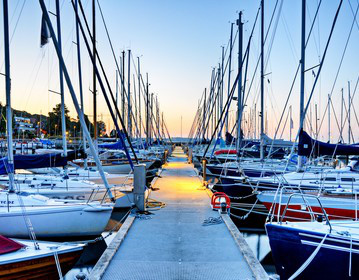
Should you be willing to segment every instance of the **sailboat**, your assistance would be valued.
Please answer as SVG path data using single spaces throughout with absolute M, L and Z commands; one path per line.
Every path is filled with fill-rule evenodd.
M 296 177 L 297 181 L 297 189 L 292 186 L 284 186 L 282 191 L 279 184 L 278 189 L 279 198 L 283 200 L 285 206 L 283 210 L 275 204 L 272 209 L 276 211 L 276 215 L 271 215 L 266 227 L 272 253 L 277 272 L 282 279 L 357 279 L 359 275 L 359 268 L 355 265 L 359 260 L 359 222 L 357 218 L 357 173 L 349 167 L 340 170 L 331 170 L 315 176 L 313 172 L 303 173 L 300 160 L 298 174 L 286 174 L 287 178 Z M 302 51 L 301 64 L 302 73 L 301 84 L 301 114 L 299 132 L 303 138 L 299 140 L 299 160 L 307 153 L 309 154 L 313 151 L 318 151 L 335 155 L 337 150 L 339 154 L 347 150 L 345 154 L 358 154 L 358 147 L 322 143 L 315 141 L 302 144 L 307 135 L 302 133 L 304 119 L 307 107 L 304 109 L 305 35 L 306 9 L 307 11 L 306 1 L 302 0 L 302 30 L 301 47 Z M 306 186 L 317 186 L 318 192 L 301 191 L 301 183 L 298 179 L 301 174 L 304 179 L 302 183 Z M 324 52 L 319 65 L 319 69 L 312 90 L 313 91 L 321 70 L 326 52 Z M 333 22 L 334 28 L 343 1 L 340 1 Z M 267 192 L 258 196 L 263 202 L 267 201 Z M 311 219 L 308 221 L 298 221 L 292 222 L 293 218 Z M 327 45 L 329 44 L 331 36 L 328 37 Z M 277 214 L 278 221 L 273 221 Z M 303 216 L 306 211 L 308 216 Z
M 110 217 L 113 208 L 113 204 L 101 204 L 98 202 L 81 203 L 73 201 L 62 200 L 52 200 L 40 195 L 29 195 L 16 189 L 16 185 L 14 177 L 14 158 L 12 140 L 13 131 L 12 126 L 11 92 L 10 89 L 10 57 L 7 14 L 7 1 L 3 1 L 6 6 L 4 10 L 4 35 L 6 90 L 7 141 L 7 159 L 9 186 L 8 190 L 4 191 L 0 191 L 0 222 L 3 226 L 0 229 L 0 233 L 10 237 L 20 237 L 24 238 L 34 234 L 39 237 L 87 236 L 98 235 L 103 231 Z
M 54 279 L 59 278 L 70 270 L 77 261 L 82 253 L 84 246 L 83 244 L 71 244 L 52 242 L 26 240 L 10 239 L 0 235 L 0 278 L 9 280 L 24 279 Z
M 266 231 L 268 236 L 277 273 L 279 274 L 281 279 L 293 279 L 298 277 L 301 279 L 357 279 L 359 276 L 359 267 L 356 265 L 359 260 L 359 221 L 326 221 L 294 222 L 275 222 L 266 224 Z
M 61 110 L 63 150 L 60 152 L 55 150 L 44 152 L 39 155 L 17 155 L 14 164 L 15 169 L 23 168 L 24 169 L 29 169 L 34 173 L 41 173 L 41 175 L 35 174 L 16 174 L 15 181 L 18 190 L 24 191 L 31 194 L 40 194 L 55 199 L 92 200 L 103 200 L 108 192 L 108 188 L 102 185 L 103 180 L 101 173 L 96 168 L 82 168 L 78 166 L 68 168 L 69 161 L 75 158 L 72 156 L 76 151 L 68 151 L 67 149 L 64 107 L 64 100 L 63 95 L 64 91 L 63 78 L 63 68 L 61 64 L 59 68 L 60 78 L 61 104 Z M 117 184 L 122 184 L 126 182 L 127 178 L 105 174 L 105 177 L 110 179 Z M 59 47 L 61 51 L 60 9 L 57 4 L 57 20 Z M 0 179 L 7 188 L 9 186 L 5 183 L 8 177 L 4 176 Z M 6 165 L 5 168 L 0 168 L 5 174 L 8 169 Z M 90 179 L 101 185 L 96 185 L 92 182 L 85 180 Z M 63 167 L 59 170 L 57 167 Z M 111 190 L 114 190 L 114 185 Z
M 84 237 L 97 236 L 101 234 L 107 225 L 113 209 L 113 204 L 102 204 L 98 202 L 90 202 L 86 203 L 73 200 L 60 200 L 50 199 L 41 195 L 32 195 L 22 192 L 18 192 L 0 191 L 0 222 L 3 225 L 0 229 L 0 234 L 10 237 L 25 238 L 29 237 L 28 219 L 32 225 L 33 230 L 37 237 L 42 238 L 69 237 Z

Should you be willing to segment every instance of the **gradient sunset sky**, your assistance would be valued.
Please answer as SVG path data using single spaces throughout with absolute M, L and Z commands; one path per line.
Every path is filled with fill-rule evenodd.
M 100 0 L 117 57 L 125 50 L 131 49 L 134 57 L 141 56 L 142 73 L 149 72 L 150 92 L 157 94 L 172 136 L 180 136 L 180 120 L 183 115 L 183 136 L 187 136 L 202 93 L 205 87 L 209 87 L 211 70 L 221 61 L 221 47 L 228 44 L 230 32 L 230 22 L 235 22 L 239 11 L 243 11 L 245 33 L 244 40 L 245 46 L 261 1 L 250 0 Z M 14 108 L 31 112 L 47 114 L 60 100 L 59 96 L 47 90 L 59 91 L 57 59 L 52 42 L 40 49 L 41 10 L 38 1 L 13 0 L 9 1 L 11 48 L 12 100 Z M 291 85 L 300 56 L 301 0 L 266 0 L 265 5 L 265 26 L 268 27 L 273 10 L 277 2 L 277 8 L 265 47 L 265 57 L 270 53 L 266 68 L 265 103 L 268 116 L 268 134 L 273 135 Z M 323 125 L 319 133 L 320 139 L 327 140 L 327 115 L 323 116 L 328 94 L 332 92 L 336 116 L 340 123 L 341 91 L 343 87 L 346 105 L 348 104 L 348 81 L 351 82 L 352 94 L 358 78 L 359 63 L 359 24 L 353 20 L 358 7 L 358 0 L 344 0 L 339 15 L 330 44 L 320 80 L 313 97 L 311 114 L 306 115 L 314 128 L 314 108 L 317 103 L 319 123 L 323 120 Z M 317 65 L 323 53 L 339 0 L 322 1 L 317 21 L 307 47 L 307 68 Z M 63 53 L 76 90 L 78 89 L 77 62 L 75 40 L 75 19 L 70 1 L 61 1 L 63 49 Z M 115 87 L 115 66 L 100 15 L 97 9 L 97 34 L 98 48 L 112 85 Z M 85 99 L 85 113 L 92 116 L 92 97 L 89 90 L 92 86 L 92 70 L 87 53 L 82 42 L 82 54 L 83 80 Z M 248 77 L 250 82 L 260 50 L 259 35 L 259 26 L 257 26 L 251 47 Z M 294 134 L 298 123 L 299 83 L 296 82 L 290 101 L 293 108 Z M 256 104 L 259 109 L 259 79 L 257 73 L 247 104 L 247 111 Z M 113 126 L 103 98 L 100 93 L 99 98 L 99 119 L 103 119 L 107 126 Z M 319 0 L 307 0 L 307 34 L 315 13 Z M 314 81 L 314 76 L 311 70 L 306 73 L 306 94 L 309 95 Z M 358 125 L 354 110 L 352 110 L 352 127 L 355 141 L 359 142 Z M 334 81 L 352 24 L 353 26 L 341 68 L 336 83 Z M 233 51 L 232 78 L 237 74 L 237 42 Z M 338 129 L 333 113 L 332 118 L 332 141 L 338 141 Z M 82 0 L 90 23 L 91 21 L 91 0 Z M 5 94 L 4 77 L 0 81 L 0 101 L 5 104 Z M 70 109 L 72 116 L 77 116 L 66 88 L 66 104 Z M 48 10 L 55 13 L 55 0 L 46 0 Z M 4 72 L 3 57 L 3 40 L 1 40 L 0 49 L 1 72 Z M 288 122 L 281 137 L 289 138 L 289 124 Z M 359 99 L 356 94 L 353 101 L 354 109 L 358 109 Z M 230 123 L 233 124 L 235 109 L 234 104 L 231 109 Z M 3 38 L 3 23 L 1 19 L 1 37 Z M 343 133 L 347 140 L 347 127 Z M 314 67 L 314 74 L 319 69 Z M 227 84 L 224 90 L 227 94 Z M 54 24 L 55 17 L 51 16 Z

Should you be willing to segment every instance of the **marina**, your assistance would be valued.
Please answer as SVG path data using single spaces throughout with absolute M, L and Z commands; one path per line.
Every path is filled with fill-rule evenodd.
M 0 52 L 0 280 L 37 279 L 84 280 L 110 279 L 144 280 L 171 279 L 175 280 L 210 279 L 228 280 L 359 279 L 359 121 L 358 117 L 359 53 L 358 1 L 280 0 L 236 1 L 96 0 L 1 0 Z

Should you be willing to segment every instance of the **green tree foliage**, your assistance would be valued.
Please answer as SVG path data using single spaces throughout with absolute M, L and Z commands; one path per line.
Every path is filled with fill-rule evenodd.
M 52 112 L 49 112 L 49 124 L 48 128 L 51 134 L 54 135 L 56 132 L 56 135 L 60 135 L 62 130 L 61 115 L 61 104 L 57 104 L 53 109 Z M 68 116 L 69 111 L 66 105 L 64 105 L 65 112 L 66 128 L 70 128 L 71 126 L 71 121 L 69 115 Z
M 40 126 L 42 131 L 46 131 L 47 136 L 61 136 L 62 129 L 61 120 L 61 104 L 59 103 L 51 111 L 48 116 L 36 114 L 31 114 L 25 111 L 20 111 L 13 108 L 13 119 L 15 115 L 19 117 L 29 118 L 33 124 L 36 129 L 34 132 L 26 132 L 24 136 L 29 138 L 36 137 L 40 132 Z M 73 137 L 80 137 L 82 134 L 81 130 L 81 126 L 78 118 L 74 120 L 70 118 L 68 109 L 65 104 L 65 111 L 66 129 L 68 136 Z M 5 137 L 6 131 L 6 108 L 0 101 L 0 135 Z M 98 120 L 98 135 L 101 137 L 106 137 L 106 126 L 104 122 Z M 94 136 L 94 127 L 87 114 L 84 115 L 85 119 L 86 125 L 92 137 Z M 14 126 L 14 120 L 13 123 Z

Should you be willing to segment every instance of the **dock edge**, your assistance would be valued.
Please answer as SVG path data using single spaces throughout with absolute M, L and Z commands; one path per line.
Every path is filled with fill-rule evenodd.
M 90 280 L 96 280 L 101 279 L 110 263 L 114 255 L 115 255 L 128 232 L 132 225 L 135 219 L 135 216 L 133 216 L 129 215 L 119 230 L 114 238 L 108 246 L 100 258 L 97 262 L 90 274 L 88 278 Z
M 245 239 L 231 219 L 229 214 L 221 214 L 222 219 L 224 222 L 227 228 L 230 232 L 238 247 L 251 270 L 256 280 L 270 279 L 270 278 L 265 270 L 253 253 Z M 205 189 L 207 194 L 211 199 L 213 192 L 208 188 Z M 202 178 L 200 175 L 199 177 L 201 180 Z
M 263 267 L 255 256 L 254 256 L 252 251 L 242 235 L 236 226 L 231 219 L 228 214 L 221 214 L 221 216 L 223 220 L 235 241 L 240 250 L 249 266 L 256 280 L 270 279 Z

